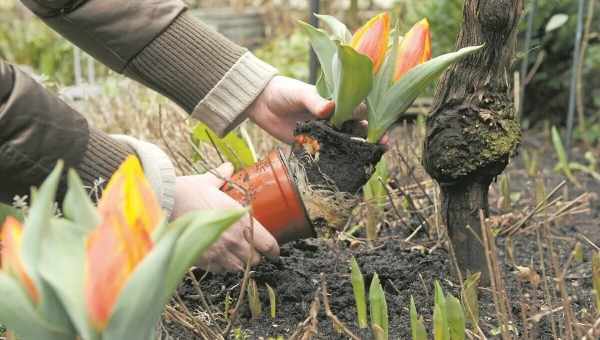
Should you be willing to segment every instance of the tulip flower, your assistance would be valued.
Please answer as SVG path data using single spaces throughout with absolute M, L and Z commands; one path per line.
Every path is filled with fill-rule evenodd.
M 2 259 L 2 271 L 10 274 L 18 279 L 25 289 L 34 303 L 39 302 L 39 294 L 30 276 L 26 272 L 21 257 L 21 246 L 23 227 L 19 221 L 12 217 L 7 217 L 2 228 L 1 261 Z
M 136 267 L 150 251 L 154 245 L 150 236 L 162 218 L 160 207 L 157 201 L 137 159 L 131 155 L 121 166 L 111 179 L 104 192 L 97 208 L 102 221 L 88 237 L 86 247 L 86 273 L 85 294 L 90 320 L 96 329 L 101 330 L 108 324 L 114 306 L 129 277 Z
M 388 43 L 390 31 L 390 15 L 387 13 L 382 13 L 369 20 L 366 24 L 356 31 L 351 40 L 351 46 L 358 52 L 368 56 L 373 63 L 373 73 L 377 73 L 381 66 L 385 58 L 386 52 L 388 48 Z
M 429 23 L 427 19 L 423 19 L 412 27 L 402 40 L 400 44 L 396 61 L 394 76 L 394 81 L 398 81 L 404 74 L 414 67 L 431 59 L 431 45 Z

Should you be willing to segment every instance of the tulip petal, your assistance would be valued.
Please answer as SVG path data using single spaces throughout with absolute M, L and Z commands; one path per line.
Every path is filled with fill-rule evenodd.
M 17 278 L 25 289 L 34 303 L 39 302 L 39 293 L 31 278 L 26 272 L 22 260 L 20 251 L 21 249 L 23 228 L 20 222 L 14 218 L 9 216 L 6 219 L 2 228 L 2 247 L 1 251 L 2 267 L 3 271 Z
M 412 27 L 402 40 L 398 52 L 394 76 L 394 81 L 398 81 L 404 74 L 417 65 L 421 64 L 431 59 L 432 54 L 431 49 L 431 44 L 429 23 L 427 19 L 423 19 Z
M 88 237 L 86 247 L 86 298 L 91 321 L 98 330 L 103 329 L 108 323 L 114 306 L 122 289 L 133 271 L 153 247 L 151 235 L 161 219 L 160 207 L 144 175 L 138 160 L 132 156 L 125 161 L 111 179 L 104 192 L 98 208 L 102 222 Z
M 385 58 L 385 55 L 387 50 L 390 31 L 390 15 L 387 13 L 382 13 L 372 18 L 363 26 L 356 31 L 351 41 L 351 46 L 357 51 L 368 56 L 373 63 L 373 73 L 377 73 Z

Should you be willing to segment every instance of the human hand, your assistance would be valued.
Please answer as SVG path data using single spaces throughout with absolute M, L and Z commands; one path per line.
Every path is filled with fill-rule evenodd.
M 275 239 L 258 221 L 254 220 L 253 244 L 249 243 L 250 229 L 250 216 L 246 216 L 224 232 L 217 242 L 204 252 L 199 260 L 198 264 L 202 269 L 213 272 L 232 271 L 242 271 L 249 258 L 252 265 L 259 264 L 262 255 L 274 257 L 279 255 L 279 247 Z M 233 166 L 229 163 L 225 163 L 213 171 L 219 174 L 220 178 L 209 172 L 202 175 L 176 177 L 175 202 L 172 216 L 175 219 L 189 212 L 200 210 L 235 208 L 241 207 L 239 203 L 220 190 L 225 182 L 222 178 L 229 178 L 233 173 Z
M 321 118 L 326 118 L 331 114 L 335 107 L 334 102 L 322 98 L 317 92 L 315 86 L 290 78 L 281 76 L 275 76 L 267 85 L 263 91 L 259 96 L 248 108 L 246 112 L 251 120 L 272 135 L 282 141 L 289 143 L 293 142 L 293 131 L 297 122 Z

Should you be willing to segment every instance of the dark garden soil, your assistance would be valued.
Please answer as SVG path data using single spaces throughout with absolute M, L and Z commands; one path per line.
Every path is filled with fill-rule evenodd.
M 335 184 L 338 190 L 353 194 L 357 193 L 372 175 L 375 166 L 381 158 L 386 149 L 383 145 L 367 143 L 363 139 L 355 138 L 359 129 L 355 128 L 355 121 L 346 122 L 341 132 L 332 128 L 327 121 L 310 121 L 299 124 L 294 132 L 296 136 L 307 136 L 319 143 L 313 147 L 306 148 L 297 143 L 292 151 L 294 155 L 300 162 L 305 169 L 308 181 L 313 185 L 328 185 Z M 318 159 L 314 159 L 313 155 L 308 155 L 318 147 Z
M 244 330 L 251 340 L 281 335 L 286 339 L 298 329 L 298 325 L 307 319 L 315 294 L 320 286 L 320 274 L 324 273 L 332 312 L 355 334 L 364 339 L 372 339 L 370 335 L 357 329 L 354 299 L 349 273 L 349 260 L 352 255 L 356 258 L 364 274 L 367 288 L 374 273 L 378 272 L 386 294 L 390 318 L 390 339 L 410 339 L 410 325 L 408 308 L 411 294 L 414 298 L 419 312 L 424 315 L 427 329 L 431 329 L 434 280 L 439 280 L 446 291 L 458 297 L 459 289 L 451 274 L 449 257 L 443 246 L 427 240 L 423 234 L 409 243 L 402 241 L 410 232 L 399 227 L 384 229 L 381 237 L 371 249 L 364 243 L 350 248 L 348 243 L 314 239 L 295 242 L 281 247 L 281 258 L 266 261 L 253 269 L 252 277 L 258 284 L 264 317 L 252 321 L 247 302 L 240 307 L 240 328 Z M 561 301 L 551 278 L 554 274 L 546 252 L 545 270 L 548 275 L 548 285 L 555 299 L 552 306 L 542 305 L 544 300 L 544 284 L 535 287 L 529 280 L 518 280 L 515 268 L 508 259 L 506 250 L 507 238 L 499 237 L 497 244 L 503 264 L 501 270 L 506 282 L 515 328 L 521 336 L 524 331 L 521 310 L 528 308 L 526 317 L 540 320 L 528 322 L 529 337 L 535 339 L 553 339 L 551 319 L 558 325 L 564 323 Z M 570 255 L 575 239 L 581 240 L 582 234 L 598 245 L 600 238 L 598 227 L 600 204 L 593 194 L 589 198 L 589 211 L 582 214 L 566 216 L 551 225 L 553 245 L 562 267 Z M 573 261 L 567 271 L 566 282 L 578 320 L 594 312 L 591 276 L 591 246 L 583 241 L 584 257 L 582 262 Z M 206 274 L 200 283 L 214 313 L 223 312 L 226 297 L 238 298 L 242 274 Z M 548 251 L 549 242 L 537 243 L 535 233 L 516 235 L 512 240 L 514 264 L 532 268 L 542 276 L 538 245 L 543 243 L 543 250 Z M 511 177 L 512 191 L 522 193 L 510 213 L 520 216 L 531 208 L 534 187 L 518 156 L 507 169 Z M 551 170 L 555 163 L 552 150 L 537 143 L 525 144 L 525 148 L 540 151 L 543 175 L 547 180 L 547 192 L 562 180 L 562 176 Z M 494 305 L 488 289 L 480 289 L 481 311 L 480 326 L 488 337 L 492 338 L 497 324 Z M 332 322 L 325 313 L 321 298 L 321 307 L 318 314 L 317 339 L 348 339 L 332 328 Z M 197 298 L 197 292 L 188 277 L 178 291 L 189 309 L 194 311 L 203 309 Z M 570 200 L 582 192 L 595 193 L 600 187 L 596 181 L 582 175 L 583 188 L 578 189 L 568 184 Z M 197 339 L 194 333 L 175 323 L 166 321 L 166 326 L 175 339 Z M 277 317 L 273 320 L 267 317 L 269 307 L 266 283 L 274 288 L 277 294 Z M 497 190 L 492 189 L 489 197 L 493 215 L 502 215 L 497 206 Z M 541 316 L 544 311 L 557 308 L 556 312 Z M 221 318 L 220 323 L 224 326 L 227 322 Z

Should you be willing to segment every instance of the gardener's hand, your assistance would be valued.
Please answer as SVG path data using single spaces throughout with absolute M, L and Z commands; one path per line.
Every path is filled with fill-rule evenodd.
M 218 241 L 205 251 L 197 264 L 203 269 L 214 272 L 243 270 L 249 258 L 253 266 L 259 263 L 262 255 L 274 257 L 279 255 L 279 248 L 275 239 L 258 221 L 254 220 L 254 246 L 250 244 L 247 238 L 250 234 L 250 217 L 246 216 L 224 232 Z M 234 208 L 240 207 L 239 203 L 220 190 L 225 181 L 210 173 L 202 175 L 177 177 L 176 182 L 175 204 L 172 217 L 175 219 L 189 212 L 200 210 Z M 226 163 L 214 170 L 223 178 L 229 178 L 233 173 L 233 167 L 230 163 Z
M 281 76 L 275 76 L 267 85 L 260 95 L 246 111 L 251 120 L 272 135 L 282 141 L 289 143 L 293 142 L 293 131 L 298 121 L 305 121 L 317 118 L 326 118 L 334 111 L 334 102 L 322 98 L 317 92 L 316 87 L 294 79 Z

